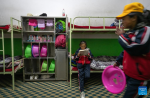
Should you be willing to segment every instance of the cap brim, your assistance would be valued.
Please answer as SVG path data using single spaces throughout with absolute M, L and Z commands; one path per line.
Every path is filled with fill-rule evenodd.
M 130 13 L 123 13 L 119 15 L 115 18 L 119 19 L 122 19 L 123 17 L 128 15 Z

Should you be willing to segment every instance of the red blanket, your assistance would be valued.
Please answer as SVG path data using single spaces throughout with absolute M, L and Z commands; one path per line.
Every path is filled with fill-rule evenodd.
M 82 26 L 74 25 L 74 28 L 77 29 L 77 28 L 80 29 L 88 29 L 90 27 L 88 26 Z M 103 29 L 104 27 L 104 26 L 90 26 L 91 29 Z M 105 25 L 105 29 L 116 29 L 116 26 L 111 26 L 113 27 L 107 26 L 106 27 Z M 70 28 L 70 23 L 68 23 L 68 27 Z M 71 24 L 72 29 L 73 28 L 73 24 Z

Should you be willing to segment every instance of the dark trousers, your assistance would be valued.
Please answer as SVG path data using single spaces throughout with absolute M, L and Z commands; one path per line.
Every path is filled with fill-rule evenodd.
M 88 80 L 86 79 L 90 78 L 90 64 L 84 64 L 84 65 L 77 63 L 78 72 L 79 84 L 81 93 L 83 90 L 84 92 L 84 83 Z
M 141 86 L 147 86 L 147 92 L 148 90 L 150 85 L 150 81 L 142 81 L 134 79 L 126 75 L 127 88 L 125 93 L 123 97 L 124 98 L 141 98 L 145 97 L 142 95 L 138 95 L 138 87 Z

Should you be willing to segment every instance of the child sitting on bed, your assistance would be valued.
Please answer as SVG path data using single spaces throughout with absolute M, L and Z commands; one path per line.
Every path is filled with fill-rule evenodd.
M 84 87 L 84 85 L 87 80 L 90 76 L 90 64 L 93 56 L 90 50 L 89 51 L 88 55 L 84 56 L 81 56 L 80 52 L 79 54 L 79 50 L 83 50 L 87 48 L 87 45 L 85 41 L 81 41 L 79 45 L 80 45 L 80 48 L 76 51 L 75 55 L 75 59 L 77 63 L 78 72 L 79 82 L 79 86 L 81 93 L 81 98 L 85 98 Z
M 147 86 L 147 90 L 149 89 L 150 83 L 149 79 L 150 81 L 150 43 L 150 27 L 145 25 L 143 14 L 143 10 L 144 8 L 142 4 L 137 2 L 133 2 L 135 3 L 131 3 L 125 6 L 124 9 L 123 13 L 116 17 L 118 19 L 123 19 L 123 22 L 122 22 L 125 29 L 129 29 L 130 30 L 126 32 L 122 29 L 117 28 L 116 34 L 119 35 L 119 39 L 118 39 L 120 44 L 124 50 L 117 59 L 117 62 L 113 65 L 116 66 L 123 65 L 123 70 L 126 75 L 126 79 L 127 87 L 126 91 L 123 97 L 124 98 L 143 98 L 143 95 L 138 95 L 138 90 L 139 86 Z

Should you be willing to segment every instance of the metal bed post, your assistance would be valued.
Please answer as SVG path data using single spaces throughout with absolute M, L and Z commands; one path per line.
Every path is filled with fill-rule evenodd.
M 105 29 L 105 18 L 103 16 L 103 29 Z
M 14 73 L 14 48 L 13 35 L 13 20 L 12 16 L 10 20 L 11 24 L 11 46 L 12 60 L 12 75 L 11 73 L 12 77 L 12 81 L 13 91 L 14 89 L 14 84 L 15 86 L 14 81 L 14 76 L 15 78 Z
M 72 80 L 71 82 L 72 76 L 71 78 L 72 74 L 71 67 L 71 61 L 72 57 L 71 53 L 72 55 L 71 46 L 71 35 L 72 31 L 71 24 L 71 17 L 70 20 L 70 86 L 71 88 L 71 84 Z
M 90 16 L 89 18 L 89 30 L 90 28 Z
M 0 50 L 1 51 L 3 51 L 3 74 L 5 74 L 5 57 L 4 44 L 4 34 L 3 30 L 1 30 L 2 32 L 2 38 L 1 37 L 0 39 L 2 39 L 2 47 L 3 47 L 2 50 Z

